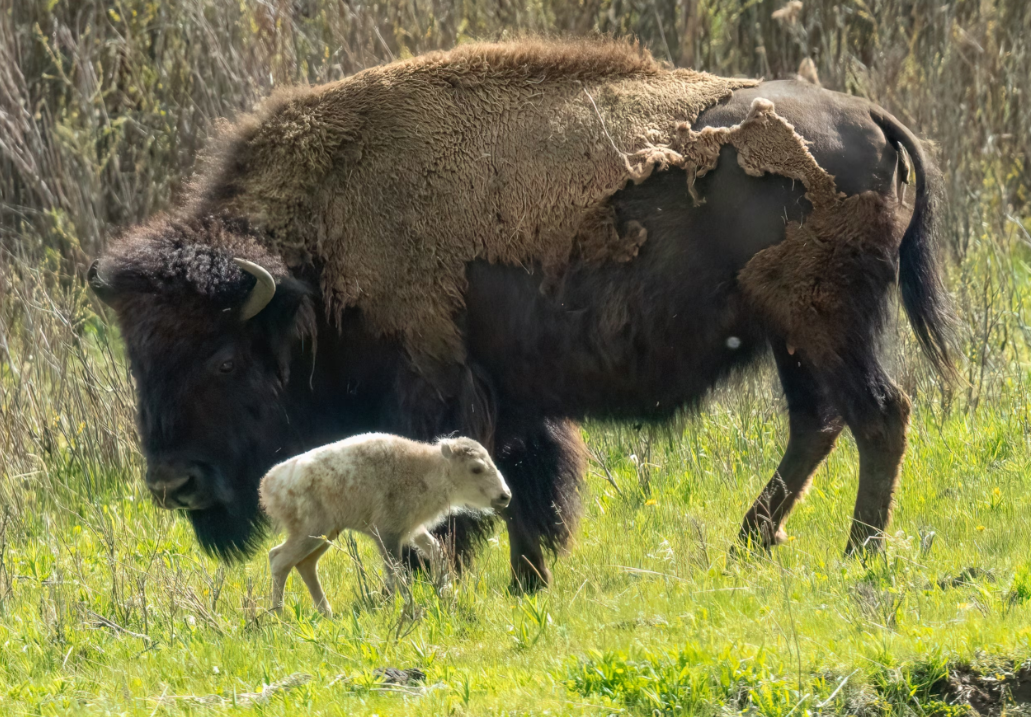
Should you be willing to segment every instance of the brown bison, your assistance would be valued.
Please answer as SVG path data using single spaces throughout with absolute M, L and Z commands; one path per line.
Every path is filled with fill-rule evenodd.
M 181 210 L 132 230 L 89 269 L 90 285 L 117 312 L 136 381 L 147 484 L 159 505 L 187 513 L 203 548 L 228 559 L 249 554 L 263 533 L 257 483 L 269 467 L 307 449 L 362 432 L 383 431 L 425 440 L 456 431 L 488 446 L 513 493 L 506 512 L 514 581 L 526 588 L 550 581 L 543 550 L 561 551 L 577 523 L 585 456 L 575 422 L 586 417 L 659 421 L 698 403 L 714 385 L 772 352 L 787 399 L 791 432 L 783 462 L 745 519 L 741 537 L 768 547 L 783 539 L 783 523 L 846 424 L 860 453 L 859 491 L 847 550 L 875 549 L 887 524 L 906 442 L 909 402 L 881 368 L 876 350 L 891 289 L 897 284 L 914 330 L 937 368 L 946 373 L 949 308 L 933 252 L 938 176 L 914 135 L 871 103 L 795 81 L 730 80 L 662 65 L 631 44 L 602 40 L 474 45 L 375 68 L 338 83 L 279 94 L 223 136 Z M 448 527 L 454 551 L 463 556 L 487 526 L 462 518 Z M 916 173 L 916 199 L 909 224 L 899 218 L 908 154 Z

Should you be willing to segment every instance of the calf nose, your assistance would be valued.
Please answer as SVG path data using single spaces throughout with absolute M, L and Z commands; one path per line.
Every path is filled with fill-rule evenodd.
M 202 472 L 197 466 L 171 463 L 159 463 L 148 466 L 146 483 L 156 504 L 164 509 L 195 509 L 205 507 L 201 489 Z
M 492 501 L 492 507 L 496 510 L 500 510 L 506 508 L 510 504 L 511 498 L 511 492 L 506 491 Z

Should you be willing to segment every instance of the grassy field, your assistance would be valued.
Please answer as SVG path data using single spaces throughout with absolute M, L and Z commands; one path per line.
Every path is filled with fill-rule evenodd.
M 0 714 L 528 715 L 533 714 L 890 715 L 1031 714 L 1031 110 L 1031 6 L 1020 0 L 809 0 L 793 19 L 773 19 L 781 0 L 406 0 L 232 3 L 215 0 L 0 0 Z M 902 316 L 885 353 L 916 408 L 887 553 L 865 564 L 842 559 L 859 468 L 854 445 L 846 434 L 788 524 L 789 542 L 769 556 L 732 554 L 739 521 L 779 461 L 788 430 L 770 367 L 717 391 L 702 413 L 657 430 L 589 423 L 584 429 L 594 456 L 585 496 L 586 514 L 570 553 L 554 565 L 554 588 L 531 597 L 510 595 L 505 531 L 488 543 L 473 568 L 444 595 L 418 580 L 392 598 L 382 597 L 379 561 L 367 540 L 344 541 L 320 563 L 335 620 L 320 619 L 299 581 L 291 578 L 283 616 L 267 614 L 269 577 L 264 554 L 229 568 L 201 555 L 187 523 L 153 507 L 143 486 L 133 418 L 134 400 L 117 333 L 81 280 L 85 267 L 117 229 L 172 204 L 219 116 L 231 116 L 280 83 L 330 80 L 395 57 L 516 30 L 637 34 L 660 58 L 728 74 L 788 76 L 809 56 L 827 87 L 872 97 L 937 144 L 948 187 L 942 244 L 959 313 L 960 381 L 950 391 L 940 387 L 919 357 Z M 422 681 L 390 685 L 377 669 L 421 669 Z
M 83 480 L 43 490 L 23 476 L 18 539 L 1 541 L 0 710 L 5 714 L 187 714 L 219 709 L 266 714 L 546 714 L 661 713 L 710 714 L 964 714 L 943 704 L 959 696 L 966 663 L 987 678 L 980 689 L 1017 684 L 1025 700 L 1031 647 L 1031 467 L 1024 367 L 1014 367 L 1014 385 L 977 410 L 943 413 L 932 399 L 919 400 L 888 553 L 866 565 L 840 558 L 855 492 L 856 453 L 849 439 L 842 442 L 789 524 L 790 541 L 771 557 L 730 556 L 738 521 L 780 458 L 786 428 L 765 375 L 744 382 L 682 428 L 657 435 L 616 427 L 588 426 L 589 443 L 615 482 L 613 486 L 595 460 L 586 498 L 587 515 L 571 554 L 557 564 L 554 589 L 531 597 L 509 595 L 506 536 L 492 539 L 472 571 L 442 596 L 420 580 L 390 600 L 379 595 L 380 565 L 368 540 L 342 544 L 322 562 L 325 583 L 338 617 L 320 619 L 298 579 L 292 577 L 282 618 L 266 613 L 269 576 L 264 556 L 228 569 L 198 554 L 188 525 L 151 505 L 139 481 L 111 482 L 90 495 Z M 373 672 L 386 666 L 424 670 L 423 684 L 389 688 Z M 300 684 L 256 706 L 247 694 L 296 675 Z

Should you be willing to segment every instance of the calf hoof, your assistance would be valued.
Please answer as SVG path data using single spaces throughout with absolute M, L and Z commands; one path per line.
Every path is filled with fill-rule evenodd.
M 446 572 L 441 575 L 434 578 L 432 584 L 435 590 L 440 594 L 445 594 L 449 593 L 453 590 L 454 582 L 450 573 L 451 572 Z

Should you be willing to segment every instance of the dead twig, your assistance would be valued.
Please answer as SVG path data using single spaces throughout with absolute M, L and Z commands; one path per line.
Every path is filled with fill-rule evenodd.
M 614 489 L 619 497 L 623 498 L 623 494 L 610 471 L 605 460 L 598 451 L 588 446 L 588 451 L 591 457 L 601 468 L 603 472 L 603 476 Z
M 181 702 L 203 706 L 233 705 L 245 707 L 266 704 L 272 696 L 280 692 L 284 692 L 307 683 L 313 679 L 311 675 L 303 673 L 293 673 L 285 678 L 262 687 L 261 691 L 239 693 L 229 696 L 215 694 L 207 695 L 163 695 L 155 699 L 159 706 L 175 704 Z
M 104 627 L 119 633 L 143 640 L 148 643 L 152 642 L 152 638 L 144 634 L 135 632 L 123 627 L 109 619 L 92 611 L 87 609 L 86 612 L 93 620 L 93 626 L 96 628 Z

